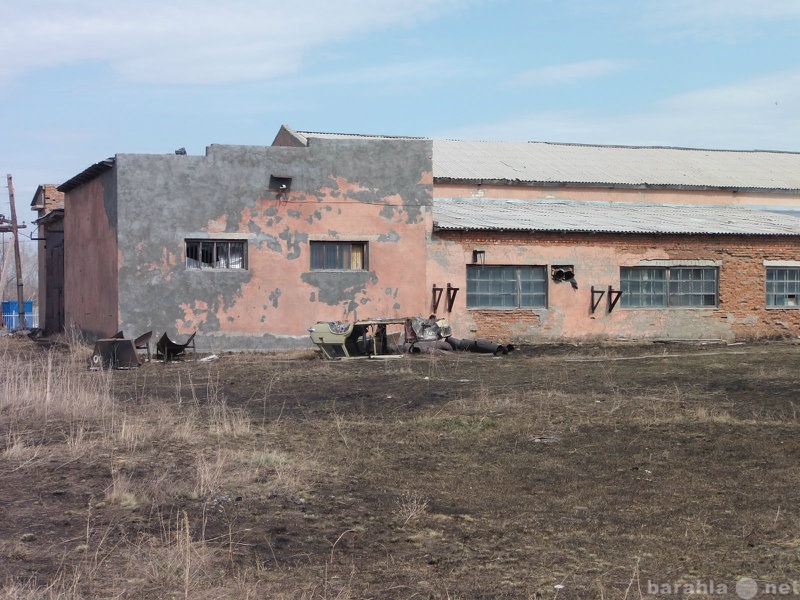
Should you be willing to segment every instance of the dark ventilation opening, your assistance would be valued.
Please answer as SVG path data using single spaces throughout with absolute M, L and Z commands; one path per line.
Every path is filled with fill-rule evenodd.
M 569 281 L 575 277 L 574 268 L 572 265 L 563 265 L 555 266 L 555 265 L 551 267 L 551 276 L 554 281 Z
M 279 194 L 283 193 L 284 194 L 289 192 L 291 188 L 292 178 L 290 177 L 271 175 L 269 185 L 269 190 Z

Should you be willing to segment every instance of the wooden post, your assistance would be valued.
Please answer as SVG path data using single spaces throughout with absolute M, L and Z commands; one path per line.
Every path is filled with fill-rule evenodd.
M 9 193 L 9 199 L 11 215 L 11 226 L 14 242 L 15 263 L 17 283 L 18 312 L 19 318 L 18 329 L 26 329 L 23 286 L 23 277 L 20 250 L 17 218 L 15 204 L 12 175 L 8 173 L 7 177 Z

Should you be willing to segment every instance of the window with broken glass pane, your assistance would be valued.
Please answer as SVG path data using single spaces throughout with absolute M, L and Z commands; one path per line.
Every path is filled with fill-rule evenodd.
M 247 269 L 246 258 L 246 242 L 238 240 L 234 241 L 226 240 L 186 240 L 186 269 Z
M 768 267 L 766 271 L 766 306 L 773 308 L 796 308 L 800 299 L 800 268 L 794 267 Z

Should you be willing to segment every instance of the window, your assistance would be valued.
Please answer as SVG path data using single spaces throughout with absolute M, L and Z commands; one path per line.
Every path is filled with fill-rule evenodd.
M 512 308 L 544 308 L 547 304 L 547 272 L 544 266 L 501 266 L 467 265 L 467 307 L 499 309 Z
M 766 307 L 797 307 L 800 296 L 800 268 L 796 267 L 768 267 L 766 273 Z
M 186 240 L 186 269 L 246 269 L 246 242 L 239 240 L 235 241 L 219 240 Z
M 693 267 L 675 266 L 673 267 L 622 267 L 620 271 L 621 306 L 627 308 L 672 307 L 717 307 L 718 273 L 717 267 Z
M 666 307 L 666 278 L 667 268 L 632 268 L 622 267 L 621 272 L 621 302 L 623 307 Z
M 311 270 L 367 270 L 367 242 L 315 242 L 311 241 Z

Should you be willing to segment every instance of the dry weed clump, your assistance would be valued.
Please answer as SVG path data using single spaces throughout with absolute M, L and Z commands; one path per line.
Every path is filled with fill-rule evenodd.
M 313 484 L 319 471 L 319 467 L 311 458 L 299 458 L 278 450 L 265 448 L 257 450 L 253 450 L 241 456 L 239 460 L 251 469 L 251 480 L 266 484 L 271 492 L 292 496 L 301 494 L 309 489 Z
M 0 589 L 0 600 L 85 600 L 85 596 L 79 592 L 75 583 L 70 581 L 65 576 L 47 585 L 38 585 L 35 580 L 23 582 L 10 581 Z
M 40 446 L 34 442 L 28 439 L 22 434 L 12 431 L 6 431 L 5 438 L 4 448 L 0 456 L 4 459 L 14 462 L 18 462 L 22 465 L 35 461 L 39 455 Z
M 84 420 L 98 421 L 110 418 L 115 406 L 111 391 L 114 372 L 94 373 L 76 369 L 70 360 L 57 360 L 56 349 L 28 358 L 6 351 L 0 364 L 0 412 L 15 421 L 34 419 L 45 424 L 53 421 L 80 422 Z
M 136 508 L 139 504 L 139 500 L 134 490 L 131 476 L 119 470 L 114 470 L 112 473 L 112 484 L 106 491 L 106 501 L 112 504 L 115 504 L 128 509 Z
M 416 492 L 405 491 L 397 501 L 396 513 L 400 522 L 402 527 L 406 526 L 410 523 L 416 521 L 426 514 L 429 501 Z
M 228 453 L 224 449 L 218 448 L 213 457 L 209 458 L 202 455 L 198 456 L 195 465 L 196 477 L 194 491 L 195 497 L 206 499 L 210 497 L 223 487 L 226 475 L 231 473 L 228 469 L 229 458 Z
M 215 397 L 210 400 L 208 407 L 208 424 L 209 432 L 217 436 L 232 437 L 236 438 L 248 435 L 252 432 L 251 416 L 244 410 L 230 407 L 224 397 Z

